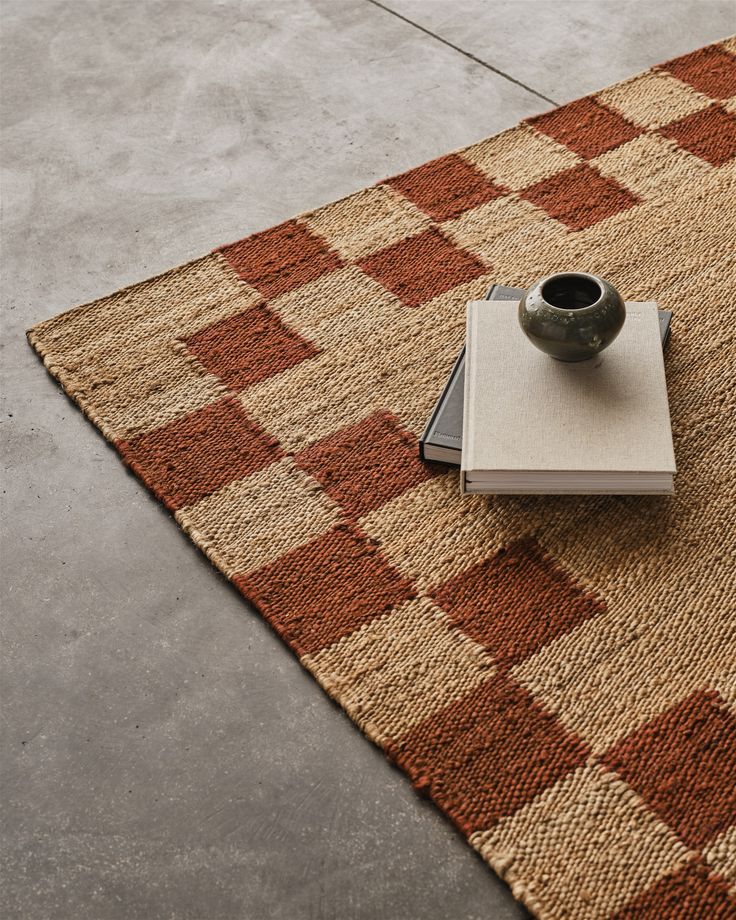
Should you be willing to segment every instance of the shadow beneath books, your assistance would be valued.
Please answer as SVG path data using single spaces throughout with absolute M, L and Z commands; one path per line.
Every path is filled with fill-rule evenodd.
M 673 537 L 680 527 L 677 501 L 673 495 L 528 495 L 524 496 L 486 496 L 485 500 L 493 517 L 504 531 L 525 531 L 556 555 L 569 551 L 572 558 L 586 560 L 586 567 L 592 576 L 598 566 L 625 569 L 635 564 L 640 557 L 665 560 L 674 542 Z

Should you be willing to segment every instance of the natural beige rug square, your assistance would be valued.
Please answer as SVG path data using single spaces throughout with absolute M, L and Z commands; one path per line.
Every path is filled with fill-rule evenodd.
M 736 42 L 730 39 L 674 61 L 140 284 L 36 326 L 28 336 L 49 370 L 210 559 L 266 617 L 324 688 L 441 809 L 538 917 L 726 918 L 736 910 L 736 714 L 734 409 L 736 250 Z M 462 342 L 465 300 L 481 296 L 492 281 L 519 286 L 566 267 L 609 277 L 629 300 L 656 300 L 675 314 L 667 371 L 679 471 L 675 498 L 460 498 L 456 475 L 420 463 L 415 441 Z

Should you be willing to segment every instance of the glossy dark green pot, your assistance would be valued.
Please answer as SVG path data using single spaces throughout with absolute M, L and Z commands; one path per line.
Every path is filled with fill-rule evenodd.
M 575 362 L 591 358 L 602 351 L 612 343 L 624 324 L 626 313 L 624 301 L 612 284 L 593 274 L 568 272 L 555 274 L 542 279 L 530 287 L 519 303 L 518 314 L 520 325 L 531 342 L 542 351 L 561 361 Z

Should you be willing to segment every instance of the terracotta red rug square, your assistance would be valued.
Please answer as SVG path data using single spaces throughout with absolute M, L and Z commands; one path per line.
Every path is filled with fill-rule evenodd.
M 539 918 L 723 918 L 736 916 L 736 621 L 735 526 L 736 41 L 732 39 L 695 52 L 180 267 L 34 327 L 28 336 L 49 370 L 201 549 L 259 610 L 326 690 L 440 808 Z M 464 336 L 464 305 L 494 282 L 520 286 L 560 269 L 581 269 L 609 277 L 630 300 L 655 300 L 675 313 L 667 369 L 678 469 L 676 497 L 460 497 L 456 474 L 420 464 L 415 443 Z

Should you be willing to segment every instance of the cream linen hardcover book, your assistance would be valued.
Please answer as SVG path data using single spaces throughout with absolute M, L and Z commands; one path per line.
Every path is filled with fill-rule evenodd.
M 604 352 L 589 361 L 570 363 L 557 361 L 539 351 L 527 340 L 517 321 L 517 303 L 498 301 L 474 301 L 467 304 L 466 358 L 461 487 L 464 493 L 521 494 L 635 494 L 672 492 L 675 464 L 657 307 L 654 303 L 626 303 L 627 317 L 619 336 Z

